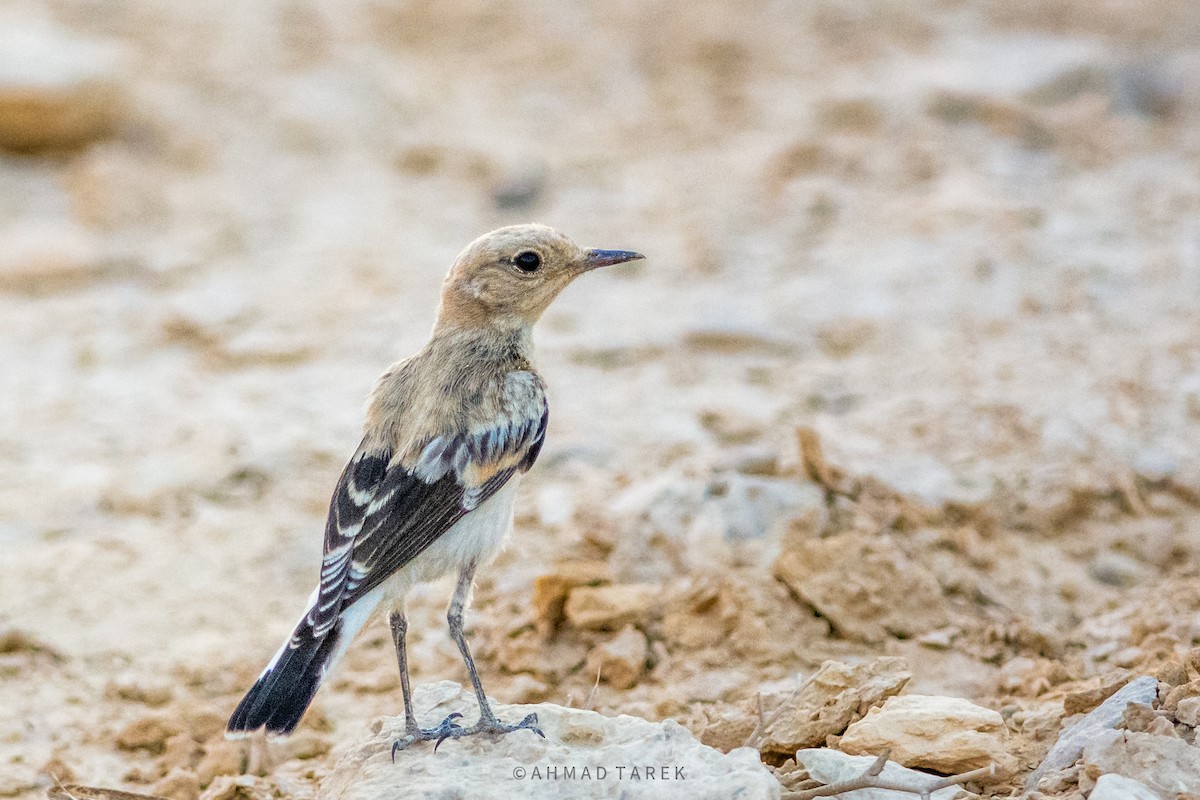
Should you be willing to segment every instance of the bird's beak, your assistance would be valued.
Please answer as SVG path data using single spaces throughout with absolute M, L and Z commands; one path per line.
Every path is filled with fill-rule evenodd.
M 630 251 L 614 250 L 591 249 L 586 252 L 582 267 L 585 271 L 645 258 L 642 254 Z

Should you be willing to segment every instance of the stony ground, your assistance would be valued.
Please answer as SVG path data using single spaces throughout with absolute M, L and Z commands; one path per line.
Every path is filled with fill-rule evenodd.
M 1157 700 L 1124 722 L 1133 735 L 1195 744 L 1187 700 L 1200 691 L 1200 472 L 1200 19 L 1191 0 L 1006 2 L 637 3 L 220 1 L 177 3 L 7 0 L 0 8 L 0 682 L 0 796 L 41 797 L 56 780 L 178 797 L 312 797 L 338 752 L 399 706 L 398 681 L 385 625 L 364 634 L 289 744 L 246 749 L 221 740 L 222 721 L 293 624 L 314 582 L 327 494 L 357 439 L 363 398 L 380 370 L 424 340 L 444 269 L 467 240 L 502 223 L 542 220 L 590 245 L 637 249 L 649 259 L 580 281 L 545 316 L 537 342 L 554 409 L 548 446 L 523 491 L 513 544 L 480 579 L 469 623 L 488 690 L 509 703 L 546 701 L 679 722 L 722 749 L 750 742 L 790 781 L 794 748 L 842 744 L 846 725 L 893 693 L 962 698 L 1008 776 L 975 791 L 1018 793 L 1070 715 L 1089 711 L 1135 674 L 1158 677 Z M 413 675 L 419 683 L 465 677 L 442 621 L 449 583 L 420 588 L 410 602 Z M 801 700 L 824 661 L 855 694 L 829 726 L 772 734 L 755 724 Z M 1106 769 L 1099 757 L 1042 785 L 1049 796 L 1080 797 Z

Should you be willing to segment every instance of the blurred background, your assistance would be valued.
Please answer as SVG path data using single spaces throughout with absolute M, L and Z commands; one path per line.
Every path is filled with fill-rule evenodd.
M 446 267 L 469 240 L 504 223 L 543 221 L 589 246 L 640 250 L 649 257 L 574 284 L 542 320 L 537 343 L 554 413 L 543 458 L 524 485 L 513 543 L 480 581 L 470 621 L 486 687 L 502 701 L 585 703 L 604 712 L 675 718 L 718 747 L 742 743 L 758 692 L 782 691 L 825 661 L 904 656 L 915 688 L 1008 710 L 1014 757 L 1029 767 L 1045 752 L 1069 690 L 1180 660 L 1200 639 L 1200 314 L 1200 17 L 1192 0 L 673 2 L 199 0 L 192 2 L 6 0 L 0 4 L 0 719 L 0 796 L 40 797 L 54 777 L 193 799 L 221 777 L 251 771 L 257 796 L 310 796 L 332 762 L 330 748 L 402 706 L 386 626 L 373 626 L 319 696 L 302 732 L 264 767 L 219 737 L 225 716 L 291 627 L 315 581 L 327 496 L 357 441 L 364 399 L 378 373 L 425 341 Z M 415 681 L 465 678 L 444 626 L 445 583 L 414 592 L 410 638 Z M 588 584 L 606 617 L 573 614 L 572 587 Z

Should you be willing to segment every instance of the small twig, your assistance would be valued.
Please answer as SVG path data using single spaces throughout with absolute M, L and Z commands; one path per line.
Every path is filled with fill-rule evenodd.
M 593 686 L 585 700 L 585 701 L 582 707 L 583 710 L 592 710 L 592 702 L 599 686 L 601 678 L 602 666 L 599 666 L 597 670 L 596 678 Z
M 923 800 L 929 800 L 933 792 L 981 778 L 993 776 L 998 772 L 995 764 L 978 769 L 939 779 L 931 783 L 918 783 L 912 775 L 903 775 L 891 778 L 881 777 L 889 757 L 889 751 L 884 751 L 861 775 L 844 781 L 798 792 L 790 792 L 782 794 L 782 800 L 813 800 L 817 798 L 834 796 L 862 789 L 879 789 L 903 792 L 917 795 Z

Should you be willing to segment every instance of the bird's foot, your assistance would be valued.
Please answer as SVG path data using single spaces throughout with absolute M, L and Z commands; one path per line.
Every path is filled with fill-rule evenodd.
M 492 736 L 498 736 L 520 730 L 528 730 L 545 739 L 545 734 L 537 727 L 538 717 L 536 713 L 531 713 L 516 724 L 503 723 L 490 712 L 482 715 L 479 721 L 468 729 L 457 726 L 450 730 L 445 731 L 438 740 L 435 746 L 435 752 L 445 739 L 455 739 L 478 734 L 486 734 Z
M 428 729 L 419 728 L 414 720 L 410 720 L 404 735 L 393 743 L 391 754 L 393 763 L 397 752 L 404 749 L 415 742 L 436 740 L 440 744 L 447 736 L 456 736 L 455 731 L 466 731 L 455 720 L 462 718 L 462 714 L 456 712 L 447 716 L 437 727 Z M 456 735 L 465 735 L 461 732 Z

